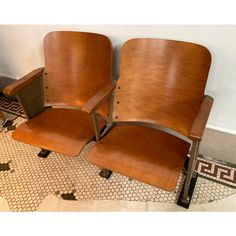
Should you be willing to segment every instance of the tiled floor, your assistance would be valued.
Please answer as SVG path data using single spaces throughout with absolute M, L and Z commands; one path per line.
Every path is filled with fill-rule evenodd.
M 131 180 L 124 176 L 115 173 L 108 181 L 98 176 L 99 168 L 87 162 L 86 157 L 94 142 L 89 143 L 78 157 L 72 158 L 55 153 L 51 153 L 47 159 L 37 157 L 38 148 L 15 141 L 11 138 L 11 132 L 0 132 L 0 196 L 4 197 L 8 202 L 9 206 L 12 211 L 35 211 L 45 197 L 52 194 L 60 198 L 71 200 L 124 200 L 128 201 L 176 203 L 181 188 L 183 177 L 180 177 L 176 191 L 170 193 L 153 187 L 135 180 Z M 206 203 L 221 199 L 236 193 L 236 171 L 233 167 L 229 167 L 210 160 L 199 158 L 197 170 L 200 173 L 192 200 L 192 204 Z M 17 118 L 16 123 L 19 124 L 25 120 L 22 118 Z
M 5 133 L 4 131 L 0 133 L 0 195 L 6 199 L 12 211 L 35 211 L 45 197 L 51 194 L 59 198 L 70 200 L 112 200 L 146 202 L 176 203 L 179 195 L 184 178 L 181 174 L 176 191 L 168 192 L 153 187 L 135 180 L 131 180 L 124 176 L 114 173 L 108 181 L 99 176 L 99 168 L 87 162 L 86 158 L 89 151 L 95 143 L 92 142 L 85 146 L 80 156 L 73 158 L 65 156 L 55 153 L 51 153 L 47 159 L 37 157 L 38 148 L 15 141 L 11 138 L 11 131 Z M 212 160 L 198 157 L 197 169 L 199 176 L 193 197 L 192 204 L 206 203 L 225 198 L 236 193 L 236 168 Z M 22 115 L 22 110 L 20 106 L 17 102 L 12 102 L 4 98 L 0 97 L 0 107 L 12 114 Z M 25 121 L 21 116 L 14 121 L 18 125 Z
M 0 95 L 0 106 L 1 110 L 12 114 L 20 115 L 21 117 L 25 117 L 23 110 L 19 103 L 15 101 L 12 101 Z
M 53 195 L 49 195 L 45 198 L 37 209 L 37 211 L 42 212 L 112 212 L 116 211 L 129 212 L 188 212 L 236 212 L 236 193 L 226 198 L 208 203 L 198 204 L 191 204 L 188 210 L 184 208 L 172 203 L 160 202 L 155 202 L 147 201 L 149 202 L 132 201 L 114 200 L 116 201 L 108 200 L 91 200 L 69 201 L 58 198 Z M 5 210 L 9 209 L 6 200 L 4 205 L 4 199 L 2 199 L 2 207 L 4 211 L 4 206 L 5 204 Z M 0 208 L 1 206 L 1 196 L 0 198 Z M 208 220 L 208 226 L 209 224 L 209 218 Z M 214 220 L 212 223 L 214 224 Z

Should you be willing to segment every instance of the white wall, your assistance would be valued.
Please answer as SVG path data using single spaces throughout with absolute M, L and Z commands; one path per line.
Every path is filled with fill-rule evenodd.
M 70 30 L 95 32 L 107 35 L 112 41 L 115 48 L 115 77 L 118 76 L 119 48 L 121 44 L 129 38 L 138 37 L 147 37 L 166 38 L 193 42 L 201 44 L 205 46 L 211 51 L 213 60 L 206 89 L 206 94 L 212 95 L 215 100 L 212 112 L 208 122 L 208 127 L 230 132 L 236 134 L 236 26 L 198 25 L 139 25 L 64 25 L 55 25 L 51 26 L 45 25 L 31 25 L 27 26 L 7 25 L 0 25 L 0 74 L 4 74 L 13 77 L 19 78 L 33 69 L 44 65 L 43 50 L 43 39 L 46 33 L 55 30 Z

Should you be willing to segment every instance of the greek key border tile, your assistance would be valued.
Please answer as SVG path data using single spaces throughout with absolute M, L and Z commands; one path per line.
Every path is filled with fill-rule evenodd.
M 22 108 L 19 102 L 13 101 L 10 100 L 4 97 L 0 96 L 0 110 L 7 112 L 14 115 L 18 115 L 24 118 L 25 118 L 25 116 Z
M 196 166 L 196 171 L 203 176 L 208 177 L 208 178 L 223 184 L 227 184 L 228 185 L 236 188 L 236 168 L 228 166 L 228 165 L 221 164 L 213 161 L 201 158 L 198 158 Z

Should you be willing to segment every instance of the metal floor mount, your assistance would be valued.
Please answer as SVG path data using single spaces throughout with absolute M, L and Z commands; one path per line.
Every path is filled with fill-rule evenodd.
M 15 130 L 16 129 L 16 125 L 14 124 L 14 120 L 8 119 L 7 119 L 1 124 L 0 128 L 0 132 L 5 129 L 6 131 L 7 132 L 11 130 Z
M 102 178 L 109 179 L 112 174 L 112 171 L 106 169 L 102 169 L 99 174 Z
M 188 209 L 191 203 L 191 201 L 194 191 L 198 176 L 198 173 L 196 172 L 195 171 L 191 179 L 188 193 L 188 199 L 185 199 L 183 198 L 184 188 L 182 188 L 177 204 L 178 205 L 187 209 Z M 185 184 L 184 182 L 184 184 L 183 187 Z
M 51 152 L 51 151 L 43 149 L 40 149 L 42 150 L 38 153 L 38 157 L 45 158 L 49 157 L 48 156 Z

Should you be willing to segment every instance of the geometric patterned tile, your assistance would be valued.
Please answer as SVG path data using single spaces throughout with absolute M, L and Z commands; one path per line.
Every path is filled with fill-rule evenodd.
M 179 195 L 184 178 L 183 174 L 180 176 L 176 190 L 172 192 L 168 192 L 151 186 L 115 173 L 112 174 L 111 178 L 107 180 L 102 178 L 98 174 L 100 169 L 88 162 L 86 158 L 89 151 L 96 142 L 91 142 L 86 145 L 79 156 L 74 158 L 52 152 L 46 159 L 38 157 L 39 148 L 15 141 L 11 137 L 11 132 L 0 132 L 0 164 L 9 164 L 9 170 L 4 171 L 0 171 L 0 196 L 4 197 L 8 202 L 9 206 L 12 211 L 35 211 L 45 197 L 51 193 L 58 197 L 69 200 L 120 200 L 145 202 L 149 201 L 154 202 L 161 202 L 176 203 Z M 216 177 L 209 178 L 209 173 L 215 173 L 214 167 L 218 166 L 225 167 L 213 161 L 205 160 L 199 158 L 198 169 L 200 173 L 196 186 L 192 200 L 192 204 L 197 204 L 209 202 L 224 198 L 236 193 L 236 188 L 232 185 L 225 185 L 224 181 L 233 180 L 232 173 L 225 170 L 224 175 L 217 173 Z M 18 125 L 26 120 L 20 117 L 16 119 Z M 221 175 L 228 179 L 220 182 L 217 178 L 221 178 Z M 203 173 L 207 168 L 212 171 Z
M 197 183 L 195 188 L 192 200 L 192 203 L 199 204 L 211 202 L 225 198 L 236 193 L 236 189 L 218 183 L 204 178 L 198 177 Z
M 25 117 L 23 110 L 19 102 L 15 101 L 12 101 L 2 96 L 0 96 L 0 110 L 7 112 L 11 114 L 18 115 L 22 117 Z

